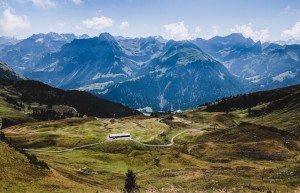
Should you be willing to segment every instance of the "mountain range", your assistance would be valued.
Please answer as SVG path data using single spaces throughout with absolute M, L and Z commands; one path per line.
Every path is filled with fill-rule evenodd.
M 107 33 L 103 33 L 96 37 L 90 38 L 86 36 L 78 37 L 72 34 L 60 34 L 50 33 L 34 35 L 13 45 L 5 46 L 0 53 L 0 59 L 8 64 L 27 78 L 42 81 L 55 87 L 88 91 L 98 96 L 124 104 L 136 109 L 148 106 L 155 110 L 171 110 L 192 108 L 202 103 L 212 101 L 222 97 L 253 91 L 264 90 L 292 85 L 300 83 L 299 67 L 300 45 L 284 45 L 273 43 L 266 43 L 256 42 L 239 34 L 233 34 L 223 37 L 217 36 L 207 40 L 198 38 L 190 41 L 165 41 L 160 37 L 134 38 L 114 37 Z
M 17 72 L 22 74 L 25 72 L 30 71 L 34 69 L 37 62 L 47 54 L 59 51 L 61 47 L 65 44 L 70 42 L 76 38 L 88 38 L 88 36 L 86 35 L 77 36 L 73 34 L 59 34 L 51 32 L 47 34 L 35 34 L 30 37 L 20 41 L 13 39 L 4 38 L 3 44 L 0 42 L 3 48 L 0 51 L 0 56 L 1 60 L 11 65 L 12 68 Z
M 225 37 L 218 37 L 218 36 L 208 40 L 201 39 L 197 39 L 193 42 L 210 55 L 225 65 L 232 74 L 239 78 L 245 85 L 246 91 L 253 91 L 270 89 L 292 85 L 300 83 L 300 63 L 299 59 L 300 55 L 300 45 L 295 44 L 293 45 L 281 45 L 273 43 L 261 43 L 260 41 L 256 42 L 249 38 L 245 38 L 240 34 L 232 34 Z

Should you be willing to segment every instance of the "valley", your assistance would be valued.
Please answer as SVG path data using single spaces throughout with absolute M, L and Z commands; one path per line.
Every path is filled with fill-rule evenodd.
M 210 192 L 221 191 L 236 192 L 287 191 L 299 191 L 300 186 L 299 165 L 300 160 L 299 125 L 299 93 L 299 85 L 291 87 L 264 92 L 252 93 L 259 100 L 250 108 L 257 111 L 264 110 L 262 114 L 249 114 L 248 109 L 241 107 L 232 107 L 228 114 L 224 111 L 207 111 L 206 105 L 177 114 L 171 114 L 147 116 L 139 115 L 121 118 L 96 118 L 92 117 L 57 120 L 19 124 L 2 130 L 11 141 L 19 147 L 26 149 L 35 149 L 49 151 L 57 151 L 89 144 L 100 143 L 94 146 L 71 151 L 57 152 L 28 152 L 33 153 L 48 164 L 50 171 L 44 171 L 46 176 L 36 178 L 32 171 L 28 173 L 34 179 L 34 185 L 23 180 L 18 181 L 14 186 L 10 186 L 8 181 L 4 181 L 0 190 L 13 192 L 22 188 L 23 192 L 43 191 L 62 192 L 120 192 L 124 185 L 124 175 L 129 167 L 137 174 L 137 182 L 142 192 Z M 168 145 L 174 138 L 174 145 L 165 147 L 149 147 L 130 140 L 118 140 L 102 143 L 110 133 L 122 133 L 129 132 L 132 138 L 146 144 L 157 145 Z M 283 106 L 278 109 L 266 110 L 268 105 L 280 102 Z M 242 96 L 229 98 L 227 100 L 242 100 Z M 255 95 L 262 95 L 267 97 L 261 99 Z M 223 100 L 215 103 L 221 107 Z M 11 172 L 18 172 L 18 169 L 11 168 Z M 60 179 L 64 183 L 58 183 Z M 290 96 L 294 100 L 289 100 Z

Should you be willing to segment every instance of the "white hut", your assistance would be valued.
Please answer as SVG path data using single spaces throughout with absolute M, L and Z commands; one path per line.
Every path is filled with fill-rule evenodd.
M 109 134 L 108 139 L 131 139 L 131 137 L 130 133 L 120 133 L 116 134 Z

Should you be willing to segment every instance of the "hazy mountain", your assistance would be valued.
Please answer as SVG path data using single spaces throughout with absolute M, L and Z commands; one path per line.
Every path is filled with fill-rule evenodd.
M 231 73 L 232 73 L 245 83 L 248 90 L 261 90 L 282 87 L 300 83 L 300 74 L 299 76 L 300 66 L 299 56 L 300 45 L 287 45 L 283 46 L 272 43 L 267 43 L 261 44 L 261 42 L 254 42 L 252 39 L 243 37 L 241 34 L 232 34 L 225 37 L 215 37 L 209 40 L 197 39 L 194 41 L 199 47 L 225 65 Z
M 13 66 L 18 69 L 22 69 L 26 77 L 44 82 L 53 86 L 65 89 L 77 89 L 91 92 L 97 95 L 120 102 L 135 108 L 150 106 L 157 110 L 184 108 L 191 108 L 198 103 L 210 101 L 228 95 L 246 91 L 270 89 L 300 83 L 299 72 L 299 45 L 288 45 L 282 46 L 278 44 L 255 42 L 250 38 L 246 38 L 242 35 L 237 33 L 223 37 L 217 36 L 208 40 L 196 39 L 190 43 L 170 41 L 165 44 L 161 37 L 135 38 L 114 37 L 107 33 L 102 33 L 99 37 L 89 38 L 85 35 L 78 39 L 72 34 L 57 34 L 51 33 L 35 35 L 12 46 L 6 47 L 4 57 L 12 61 Z
M 3 48 L 2 52 L 0 52 L 0 59 L 11 66 L 15 71 L 20 73 L 29 72 L 33 70 L 40 59 L 44 57 L 46 54 L 55 52 L 59 51 L 62 46 L 67 43 L 72 41 L 74 39 L 78 37 L 73 34 L 58 34 L 53 32 L 46 34 L 35 34 L 30 37 L 23 40 L 15 44 L 7 46 Z M 87 38 L 86 36 L 82 36 L 83 38 Z
M 77 39 L 68 44 L 64 45 L 60 52 L 49 54 L 39 61 L 34 71 L 24 74 L 29 78 L 42 81 L 54 86 L 62 88 L 74 88 L 84 90 L 99 89 L 108 84 L 123 81 L 134 76 L 137 71 L 138 66 L 136 62 L 130 59 L 123 51 L 123 49 L 115 39 L 109 33 L 104 33 L 97 37 L 86 39 Z
M 21 40 L 15 39 L 17 38 L 10 37 L 0 36 L 0 53 L 1 51 L 4 47 L 5 47 L 9 45 L 13 45 L 19 42 Z
M 240 92 L 238 81 L 231 75 L 223 65 L 206 54 L 195 45 L 189 42 L 179 42 L 171 41 L 166 44 L 164 52 L 147 64 L 148 73 L 124 82 L 119 83 L 108 88 L 106 93 L 102 96 L 109 99 L 120 102 L 135 108 L 149 106 L 156 110 L 186 109 L 191 108 L 205 101 L 211 101 L 221 96 L 229 96 Z
M 280 40 L 278 41 L 274 41 L 273 43 L 281 45 L 287 45 L 300 44 L 300 40 L 292 39 L 291 39 L 284 41 Z
M 162 43 L 154 37 L 148 37 L 148 38 L 120 39 L 117 40 L 123 51 L 129 58 L 135 61 L 140 65 L 141 65 L 153 58 L 154 58 L 159 54 L 161 53 L 164 47 L 164 44 Z
M 59 52 L 49 54 L 40 60 L 33 72 L 24 74 L 29 78 L 42 81 L 53 86 L 68 89 L 76 89 L 89 91 L 99 96 L 122 103 L 134 108 L 150 106 L 157 110 L 168 110 L 171 108 L 190 108 L 204 101 L 213 100 L 221 96 L 226 96 L 240 92 L 240 87 L 238 82 L 227 70 L 224 66 L 206 54 L 194 44 L 187 42 L 179 42 L 171 41 L 166 44 L 160 42 L 154 37 L 129 39 L 131 38 L 114 37 L 107 33 L 102 33 L 100 36 L 88 39 L 75 40 L 70 43 L 64 45 Z

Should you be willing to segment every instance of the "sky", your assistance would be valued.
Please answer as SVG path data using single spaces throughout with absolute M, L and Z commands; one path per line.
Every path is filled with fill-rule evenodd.
M 32 34 L 54 32 L 63 33 L 87 34 L 91 36 L 97 36 L 103 32 L 108 32 L 115 36 L 135 37 L 162 36 L 167 39 L 182 40 L 193 39 L 198 37 L 208 39 L 216 35 L 225 36 L 234 33 L 241 33 L 246 37 L 250 37 L 256 41 L 260 40 L 264 42 L 293 39 L 300 40 L 300 0 L 0 0 L 0 36 L 7 36 L 19 38 L 19 39 L 31 36 Z

